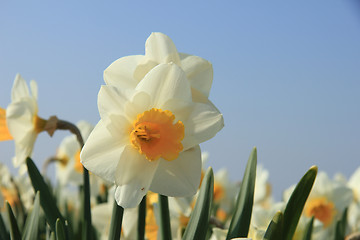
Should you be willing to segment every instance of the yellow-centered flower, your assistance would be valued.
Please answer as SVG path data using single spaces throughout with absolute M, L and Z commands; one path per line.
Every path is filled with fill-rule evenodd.
M 101 119 L 90 135 L 81 153 L 81 162 L 91 172 L 107 180 L 116 184 L 115 198 L 120 206 L 127 208 L 137 206 L 148 190 L 168 196 L 189 196 L 195 194 L 199 185 L 201 173 L 201 160 L 199 144 L 213 137 L 223 126 L 222 114 L 212 105 L 193 101 L 191 87 L 184 71 L 174 63 L 160 64 L 150 70 L 134 89 L 125 89 L 110 85 L 102 86 L 98 96 L 98 106 Z

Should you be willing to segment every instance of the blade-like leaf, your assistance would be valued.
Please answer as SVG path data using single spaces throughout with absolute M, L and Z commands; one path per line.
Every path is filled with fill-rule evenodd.
M 63 224 L 59 218 L 58 218 L 56 222 L 56 239 L 59 240 L 64 240 L 66 239 L 65 234 L 65 232 Z
M 123 215 L 124 209 L 120 206 L 117 205 L 116 200 L 114 200 L 113 208 L 112 213 L 110 229 L 109 236 L 108 240 L 116 240 L 120 239 L 122 224 Z
M 91 215 L 90 204 L 90 191 L 89 174 L 88 170 L 84 167 L 83 168 L 83 174 L 84 186 L 83 205 L 82 205 L 84 209 L 83 210 L 83 231 L 82 238 L 85 240 L 91 240 L 93 236 L 92 233 Z
M 170 217 L 169 210 L 168 197 L 160 194 L 158 196 L 159 208 L 160 224 L 159 222 L 160 234 L 160 238 L 161 240 L 165 240 L 172 239 L 171 232 Z
M 230 239 L 240 237 L 247 237 L 249 229 L 252 212 L 254 196 L 255 183 L 257 162 L 257 149 L 254 147 L 250 155 L 241 184 L 240 190 L 238 194 L 234 213 L 230 225 L 227 237 L 226 239 Z
M 183 240 L 194 240 L 192 239 L 202 240 L 206 238 L 207 233 L 209 225 L 210 214 L 212 205 L 213 198 L 214 184 L 214 177 L 212 168 L 210 166 L 207 170 L 203 179 L 197 200 L 193 211 L 192 211 L 190 219 L 183 236 Z
M 291 240 L 294 234 L 300 217 L 304 207 L 306 201 L 309 195 L 316 177 L 317 173 L 317 168 L 318 167 L 314 166 L 309 169 L 301 179 L 294 190 L 288 202 L 284 211 L 284 223 L 283 240 Z
M 34 204 L 32 209 L 26 221 L 24 230 L 22 238 L 24 240 L 28 240 L 37 239 L 39 226 L 40 210 L 40 193 L 39 190 L 36 194 Z
M 45 182 L 43 178 L 33 161 L 29 158 L 28 159 L 27 157 L 26 162 L 28 169 L 29 176 L 31 180 L 33 186 L 36 192 L 39 191 L 41 192 L 40 197 L 40 204 L 44 211 L 46 219 L 50 226 L 52 231 L 56 232 L 56 222 L 59 217 L 60 221 L 64 224 L 64 219 L 61 214 L 56 204 L 52 194 L 50 192 L 48 186 Z
M 314 220 L 314 217 L 312 217 L 304 230 L 304 235 L 303 240 L 311 240 L 312 233 Z
M 139 206 L 138 215 L 138 221 L 137 232 L 138 232 L 137 236 L 138 240 L 144 240 L 145 234 L 145 230 L 146 212 L 146 195 L 145 195 L 142 200 Z
M 1 213 L 0 215 L 0 239 L 9 240 L 10 240 L 10 235 L 7 230 L 5 226 L 5 224 L 3 220 Z
M 10 205 L 7 201 L 6 203 L 7 211 L 9 216 L 10 226 L 10 231 L 11 239 L 21 239 L 21 235 L 17 223 L 16 219 Z
M 263 239 L 266 240 L 277 240 L 281 239 L 282 235 L 283 227 L 283 213 L 280 211 L 276 213 L 269 225 L 266 231 Z
M 336 228 L 335 239 L 337 240 L 341 240 L 345 239 L 346 230 L 347 220 L 347 215 L 348 209 L 346 208 L 343 213 L 342 216 L 342 218 L 338 220 L 336 224 Z

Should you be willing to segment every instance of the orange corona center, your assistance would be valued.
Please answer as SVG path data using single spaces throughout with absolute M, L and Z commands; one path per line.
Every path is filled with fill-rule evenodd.
M 180 120 L 173 124 L 175 117 L 171 111 L 153 108 L 150 110 L 142 113 L 138 115 L 136 120 L 133 123 L 130 134 L 130 140 L 133 146 L 142 154 L 144 154 L 149 161 L 153 161 L 162 158 L 169 161 L 176 159 L 183 148 L 181 141 L 184 139 L 184 125 Z
M 319 198 L 317 198 L 313 199 L 308 203 L 306 208 L 305 209 L 305 214 L 309 217 L 313 216 L 324 224 L 325 227 L 329 226 L 333 220 L 334 217 L 336 212 L 335 209 L 334 204 L 330 201 L 323 197 Z

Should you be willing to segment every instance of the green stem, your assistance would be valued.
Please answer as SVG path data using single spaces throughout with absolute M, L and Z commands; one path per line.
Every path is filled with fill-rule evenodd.
M 120 206 L 117 205 L 116 200 L 114 200 L 113 210 L 112 213 L 110 230 L 109 235 L 109 240 L 119 240 L 121 235 L 122 222 L 124 209 Z
M 160 221 L 160 229 L 161 237 L 160 239 L 164 240 L 168 240 L 172 239 L 171 232 L 170 218 L 168 201 L 168 197 L 159 194 L 159 201 Z
M 139 240 L 144 240 L 145 234 L 146 216 L 146 195 L 145 195 L 142 200 L 139 206 L 138 213 L 138 224 L 137 229 L 138 233 L 137 238 Z

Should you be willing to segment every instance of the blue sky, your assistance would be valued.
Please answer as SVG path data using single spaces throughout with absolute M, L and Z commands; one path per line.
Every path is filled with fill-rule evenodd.
M 360 5 L 353 1 L 320 1 L 230 1 L 225 3 L 218 1 L 199 2 L 183 1 L 144 1 L 140 2 L 126 1 L 97 2 L 93 1 L 59 2 L 38 1 L 17 3 L 6 1 L 0 2 L 0 106 L 5 107 L 9 104 L 11 87 L 16 73 L 20 73 L 27 81 L 36 79 L 39 89 L 39 115 L 44 118 L 54 115 L 72 122 L 83 120 L 96 124 L 99 119 L 97 107 L 97 94 L 103 82 L 103 70 L 114 60 L 127 55 L 144 54 L 144 43 L 151 32 L 159 31 L 169 35 L 177 46 L 178 51 L 200 56 L 212 62 L 214 70 L 214 79 L 210 98 L 224 115 L 225 127 L 216 137 L 200 146 L 211 154 L 208 164 L 217 170 L 223 167 L 228 168 L 232 180 L 240 180 L 253 145 L 258 147 L 258 161 L 268 170 L 275 195 L 279 196 L 284 189 L 297 182 L 310 166 L 318 165 L 320 170 L 332 175 L 339 172 L 349 177 L 360 164 L 360 107 Z M 39 166 L 48 157 L 56 152 L 56 148 L 67 132 L 57 132 L 51 140 L 45 133 L 40 134 L 34 150 L 33 157 Z M 13 142 L 1 142 L 0 147 L 0 161 L 9 164 L 14 153 Z

